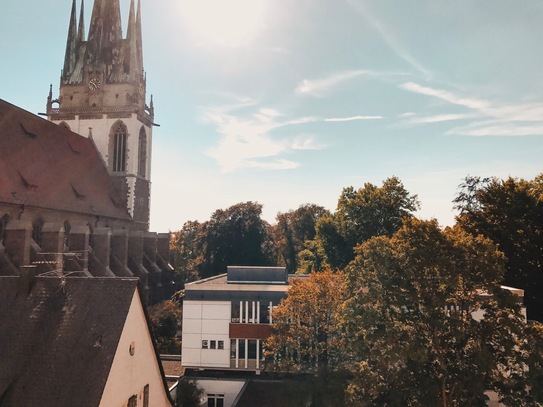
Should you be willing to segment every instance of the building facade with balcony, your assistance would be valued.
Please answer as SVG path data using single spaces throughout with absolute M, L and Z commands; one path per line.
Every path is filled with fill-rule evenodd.
M 259 372 L 262 366 L 264 340 L 271 334 L 272 315 L 271 311 L 286 295 L 289 287 L 287 270 L 282 267 L 263 267 L 229 266 L 226 274 L 187 284 L 185 288 L 185 297 L 183 306 L 182 361 L 184 369 L 205 370 L 233 370 Z

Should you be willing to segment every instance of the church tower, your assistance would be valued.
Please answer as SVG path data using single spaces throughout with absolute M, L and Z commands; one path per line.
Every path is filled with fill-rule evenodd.
M 60 96 L 54 100 L 51 86 L 47 100 L 47 115 L 49 120 L 93 140 L 118 188 L 126 200 L 124 203 L 134 220 L 147 230 L 149 223 L 152 130 L 154 123 L 154 112 L 152 95 L 148 106 L 146 103 L 146 77 L 143 66 L 141 15 L 140 0 L 136 10 L 134 0 L 131 0 L 126 37 L 123 38 L 119 0 L 95 0 L 87 39 L 85 39 L 84 0 L 81 0 L 79 20 L 76 11 L 76 0 L 73 0 L 70 19 L 64 64 L 60 80 Z

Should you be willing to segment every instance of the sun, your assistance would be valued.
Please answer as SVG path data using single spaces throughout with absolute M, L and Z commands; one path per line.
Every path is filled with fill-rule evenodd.
M 266 10 L 270 0 L 181 0 L 179 4 L 185 26 L 200 43 L 231 47 L 240 47 L 251 43 L 258 35 L 265 26 L 266 18 Z

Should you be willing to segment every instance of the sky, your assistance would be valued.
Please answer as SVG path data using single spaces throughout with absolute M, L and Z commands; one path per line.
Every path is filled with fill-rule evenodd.
M 213 212 L 249 200 L 263 204 L 263 218 L 274 224 L 276 213 L 290 211 L 305 203 L 319 204 L 333 211 L 343 188 L 351 186 L 357 189 L 369 182 L 379 186 L 387 177 L 398 176 L 410 193 L 417 194 L 422 206 L 416 216 L 437 219 L 443 227 L 454 224 L 453 200 L 459 185 L 467 175 L 532 178 L 543 171 L 543 45 L 543 2 L 536 0 L 456 0 L 371 0 L 142 0 L 144 66 L 147 74 L 147 94 L 153 94 L 157 127 L 153 129 L 151 231 L 178 231 L 187 220 L 207 221 Z M 72 0 L 0 0 L 0 97 L 33 113 L 44 112 L 50 83 L 57 97 Z M 121 0 L 123 31 L 125 35 L 130 0 Z M 88 29 L 93 0 L 85 0 L 86 29 Z

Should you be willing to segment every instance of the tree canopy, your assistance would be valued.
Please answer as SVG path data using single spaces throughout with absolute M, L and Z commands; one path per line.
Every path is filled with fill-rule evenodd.
M 458 228 L 441 231 L 436 221 L 423 221 L 412 218 L 405 220 L 404 225 L 390 237 L 383 236 L 372 238 L 358 247 L 356 258 L 348 268 L 349 285 L 350 290 L 346 318 L 350 340 L 357 355 L 356 375 L 348 390 L 352 405 L 372 406 L 486 406 L 484 390 L 495 389 L 519 406 L 518 400 L 528 400 L 523 386 L 525 361 L 522 353 L 524 321 L 516 300 L 500 287 L 504 266 L 504 258 L 491 241 L 481 236 L 474 237 Z M 518 376 L 516 381 L 506 380 L 513 374 Z
M 361 243 L 375 236 L 390 236 L 401 227 L 405 219 L 409 218 L 419 207 L 417 196 L 409 193 L 397 177 L 391 177 L 382 182 L 382 186 L 378 187 L 370 183 L 366 183 L 363 188 L 356 190 L 352 187 L 344 188 L 338 202 L 336 212 L 329 216 L 323 216 L 317 225 L 317 238 L 325 252 L 330 266 L 339 269 L 344 268 L 354 257 L 354 248 Z
M 505 180 L 468 176 L 460 186 L 454 202 L 460 213 L 457 217 L 457 224 L 475 236 L 480 234 L 489 238 L 496 243 L 507 258 L 505 278 L 506 284 L 525 289 L 525 298 L 528 309 L 528 318 L 543 322 L 543 248 L 543 173 L 533 180 L 529 181 L 522 179 L 509 178 Z
M 273 312 L 273 335 L 266 341 L 267 357 L 267 370 L 277 369 L 295 372 L 317 372 L 323 377 L 327 377 L 330 370 L 336 370 L 344 365 L 344 356 L 346 348 L 340 330 L 340 325 L 343 313 L 342 309 L 346 293 L 346 282 L 343 272 L 333 273 L 330 269 L 320 273 L 312 273 L 306 278 L 301 277 L 293 279 L 287 296 Z

